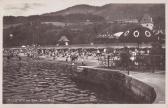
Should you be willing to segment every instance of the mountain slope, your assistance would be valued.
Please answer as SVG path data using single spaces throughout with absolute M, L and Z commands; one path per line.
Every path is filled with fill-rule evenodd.
M 71 14 L 87 14 L 91 13 L 92 14 L 97 11 L 97 10 L 99 7 L 87 5 L 75 5 L 77 6 L 73 6 L 68 8 L 67 9 L 55 12 L 44 14 L 42 15 L 49 16 L 62 15 L 63 16 Z
M 62 15 L 63 16 L 71 14 L 91 14 L 95 15 L 102 16 L 107 20 L 114 20 L 124 18 L 137 18 L 141 17 L 144 13 L 148 13 L 149 14 L 153 17 L 164 16 L 165 12 L 164 8 L 164 4 L 109 4 L 99 7 L 87 5 L 79 5 L 73 6 L 64 10 L 56 12 L 45 14 L 43 15 L 50 16 Z

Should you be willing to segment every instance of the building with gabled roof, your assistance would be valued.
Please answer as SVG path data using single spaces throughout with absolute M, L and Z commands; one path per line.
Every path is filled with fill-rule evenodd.
M 62 35 L 58 41 L 59 45 L 68 45 L 69 43 L 69 39 L 65 36 L 63 34 L 63 37 Z
M 153 30 L 154 25 L 152 17 L 148 14 L 144 14 L 139 23 L 141 24 L 139 25 L 143 25 L 142 26 L 147 28 L 151 30 Z

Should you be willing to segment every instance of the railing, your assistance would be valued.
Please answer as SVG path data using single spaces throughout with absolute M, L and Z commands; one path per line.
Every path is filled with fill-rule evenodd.
M 100 64 L 101 65 L 108 68 L 116 69 L 127 70 L 129 75 L 129 72 L 130 70 L 135 71 L 143 71 L 141 72 L 150 71 L 155 72 L 157 70 L 165 70 L 165 55 L 139 55 L 133 56 L 125 63 L 122 62 L 120 56 L 118 55 L 115 56 L 111 55 L 104 55 L 106 56 L 102 56 L 98 58 L 98 60 Z

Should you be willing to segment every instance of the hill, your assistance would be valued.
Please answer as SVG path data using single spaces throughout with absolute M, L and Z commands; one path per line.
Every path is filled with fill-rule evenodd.
M 4 24 L 17 23 L 28 21 L 40 20 L 41 21 L 61 21 L 63 22 L 68 21 L 70 22 L 75 20 L 78 21 L 83 21 L 88 19 L 94 21 L 98 21 L 102 20 L 113 21 L 119 19 L 131 18 L 135 18 L 139 19 L 146 13 L 153 17 L 154 20 L 160 19 L 158 18 L 164 19 L 165 13 L 165 5 L 163 4 L 106 4 L 108 5 L 101 6 L 97 7 L 99 6 L 82 5 L 78 5 L 70 7 L 66 9 L 60 11 L 48 13 L 40 15 L 34 15 L 27 17 L 20 16 L 18 17 L 8 16 L 4 16 Z
M 145 13 L 147 13 L 151 15 L 153 17 L 157 17 L 166 15 L 165 14 L 165 8 L 164 4 L 106 4 L 108 5 L 101 6 L 99 7 L 87 5 L 78 5 L 71 7 L 67 8 L 67 9 L 56 12 L 49 13 L 45 14 L 42 15 L 47 16 L 54 16 L 61 15 L 63 16 L 73 14 L 90 14 L 104 17 L 107 20 L 114 20 L 124 18 L 131 18 L 129 17 L 140 18 Z
M 77 6 L 73 6 L 68 8 L 67 9 L 55 12 L 43 14 L 43 15 L 48 16 L 62 15 L 63 16 L 71 14 L 93 14 L 98 8 L 99 10 L 99 7 L 87 5 L 75 5 Z
M 125 28 L 135 25 L 123 24 L 118 24 L 112 23 L 116 20 L 121 19 L 141 19 L 142 16 L 146 13 L 153 17 L 154 25 L 161 27 L 164 31 L 165 27 L 165 5 L 163 4 L 106 4 L 108 5 L 101 6 L 79 5 L 73 6 L 63 10 L 55 12 L 43 14 L 41 15 L 35 15 L 26 17 L 22 16 L 15 17 L 13 16 L 4 16 L 3 21 L 3 46 L 5 47 L 12 46 L 29 45 L 34 43 L 42 45 L 53 45 L 57 44 L 57 40 L 63 35 L 66 35 L 72 44 L 83 44 L 83 43 L 87 44 L 93 41 L 98 34 L 103 33 L 110 32 L 108 33 L 113 33 L 125 30 Z M 10 34 L 14 34 L 12 38 L 9 37 Z

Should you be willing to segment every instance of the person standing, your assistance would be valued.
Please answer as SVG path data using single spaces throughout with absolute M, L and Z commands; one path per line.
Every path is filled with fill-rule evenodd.
M 128 70 L 129 68 L 129 64 L 130 58 L 129 49 L 126 47 L 124 47 L 120 54 L 120 63 L 121 67 L 123 67 Z

